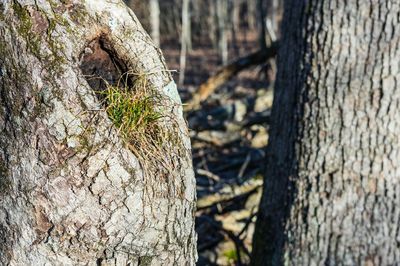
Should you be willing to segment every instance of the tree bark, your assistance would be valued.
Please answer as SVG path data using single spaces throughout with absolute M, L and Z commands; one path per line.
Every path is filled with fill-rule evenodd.
M 262 200 L 254 238 L 253 265 L 394 265 L 400 262 L 399 198 L 400 190 L 400 162 L 398 158 L 400 151 L 400 92 L 398 85 L 400 74 L 398 63 L 400 52 L 399 3 L 388 1 L 300 1 L 292 0 L 285 3 L 282 44 L 278 57 L 278 72 L 270 133 L 269 156 Z
M 217 8 L 217 1 L 215 1 L 211 0 L 209 3 L 209 13 L 208 20 L 209 30 L 208 32 L 209 38 L 212 44 L 214 49 L 218 48 L 218 36 L 217 27 L 218 21 L 216 12 Z
M 0 4 L 0 143 L 0 265 L 194 265 L 196 258 L 196 236 L 194 230 L 195 182 L 191 164 L 190 145 L 178 94 L 160 51 L 154 46 L 131 10 L 121 1 L 35 1 L 3 0 Z M 96 80 L 86 80 L 88 71 L 110 82 L 116 81 L 116 68 L 121 72 L 145 73 L 147 82 L 161 93 L 168 103 L 164 108 L 170 118 L 162 121 L 165 128 L 177 124 L 176 140 L 182 146 L 164 143 L 171 152 L 163 154 L 163 159 L 174 164 L 169 168 L 149 168 L 125 143 L 105 111 L 93 88 Z
M 278 19 L 280 11 L 281 0 L 270 0 L 269 3 L 270 8 L 269 9 L 269 17 L 271 21 L 272 26 L 271 29 L 275 34 L 278 33 L 279 30 L 278 25 Z
M 260 49 L 265 49 L 267 44 L 266 39 L 266 23 L 264 5 L 264 0 L 257 0 L 258 16 L 259 33 L 259 37 L 258 35 Z
M 256 27 L 256 23 L 257 9 L 256 5 L 257 7 L 256 1 L 258 0 L 247 0 L 247 19 L 248 27 L 251 29 L 255 29 Z
M 239 31 L 240 29 L 240 21 L 241 9 L 242 1 L 240 0 L 233 0 L 231 1 L 232 7 L 232 26 L 234 29 L 234 31 Z
M 151 36 L 153 41 L 155 45 L 159 47 L 160 45 L 160 12 L 159 1 L 157 0 L 150 0 L 149 5 L 151 28 Z
M 228 61 L 228 38 L 227 33 L 228 35 L 227 26 L 227 16 L 228 4 L 227 0 L 217 0 L 216 6 L 216 10 L 218 29 L 218 49 L 222 62 L 223 65 L 226 65 Z
M 190 22 L 191 24 L 189 11 L 190 5 L 190 0 L 183 0 L 182 5 L 182 14 L 181 41 L 180 62 L 180 67 L 179 84 L 181 87 L 184 83 L 186 67 L 186 63 L 187 51 L 191 49 L 191 37 Z
M 230 28 L 231 32 L 232 46 L 234 50 L 235 56 L 236 57 L 240 56 L 239 55 L 239 50 L 237 37 L 237 33 L 240 32 L 240 10 L 241 2 L 240 0 L 236 0 L 232 1 L 232 0 L 228 2 L 229 6 L 229 10 L 230 18 Z

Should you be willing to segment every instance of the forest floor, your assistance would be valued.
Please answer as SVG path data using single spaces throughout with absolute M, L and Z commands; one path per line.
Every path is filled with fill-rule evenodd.
M 267 64 L 245 70 L 221 87 L 205 101 L 198 110 L 189 110 L 185 114 L 189 126 L 193 150 L 193 162 L 196 176 L 198 204 L 196 215 L 196 229 L 198 236 L 199 265 L 244 265 L 248 264 L 251 251 L 251 245 L 258 206 L 260 199 L 266 152 L 265 148 L 268 141 L 268 123 L 272 101 L 271 78 L 274 74 Z M 185 84 L 179 90 L 183 103 L 188 102 L 201 84 L 221 67 L 218 54 L 207 40 L 198 40 L 193 42 L 193 50 L 188 54 Z M 230 48 L 230 60 L 257 50 L 257 42 L 255 33 L 242 34 L 238 36 L 237 49 Z M 170 42 L 163 42 L 161 46 L 169 68 L 173 70 L 179 69 L 179 44 Z

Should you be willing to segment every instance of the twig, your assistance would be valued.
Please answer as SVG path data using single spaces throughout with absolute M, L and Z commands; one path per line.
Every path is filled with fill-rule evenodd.
M 208 177 L 213 180 L 213 181 L 218 182 L 220 181 L 220 177 L 207 170 L 201 169 L 196 169 L 197 174 L 202 175 Z
M 198 210 L 205 209 L 217 204 L 232 200 L 236 198 L 245 194 L 250 193 L 262 186 L 263 181 L 259 179 L 251 179 L 246 183 L 241 185 L 227 186 L 221 189 L 218 193 L 206 196 L 202 198 L 198 199 L 197 206 Z
M 246 170 L 251 160 L 251 153 L 247 153 L 249 154 L 246 157 L 246 158 L 239 171 L 238 176 L 239 182 L 243 177 L 244 173 Z

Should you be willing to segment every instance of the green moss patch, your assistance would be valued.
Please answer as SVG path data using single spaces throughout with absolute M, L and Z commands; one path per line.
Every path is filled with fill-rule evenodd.
M 161 98 L 153 89 L 146 86 L 146 79 L 139 75 L 135 81 L 134 87 L 130 88 L 125 85 L 123 87 L 108 85 L 105 91 L 99 92 L 105 99 L 107 113 L 110 118 L 123 136 L 127 139 L 136 139 L 138 134 L 142 135 L 144 134 L 157 137 L 159 129 L 156 123 L 158 119 L 162 118 L 162 113 L 156 109 L 156 105 L 160 105 Z
M 45 67 L 51 71 L 53 75 L 56 75 L 62 71 L 62 65 L 67 62 L 63 53 L 64 47 L 62 43 L 53 38 L 52 33 L 55 30 L 57 23 L 67 29 L 70 29 L 67 21 L 59 15 L 55 14 L 53 18 L 49 17 L 43 12 L 39 10 L 34 10 L 33 14 L 30 13 L 27 7 L 20 4 L 14 1 L 12 7 L 17 18 L 18 18 L 19 22 L 16 26 L 17 33 L 25 40 L 28 50 L 45 64 Z M 41 48 L 46 43 L 48 50 Z
M 33 31 L 32 30 L 32 26 L 33 26 L 31 18 L 29 13 L 27 9 L 25 8 L 20 4 L 16 2 L 14 2 L 12 6 L 14 11 L 20 22 L 17 26 L 17 30 L 20 35 L 26 40 L 28 48 L 35 56 L 40 57 L 40 36 Z

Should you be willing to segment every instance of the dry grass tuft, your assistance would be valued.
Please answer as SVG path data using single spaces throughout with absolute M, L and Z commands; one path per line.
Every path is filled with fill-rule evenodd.
M 165 111 L 169 109 L 170 100 L 168 100 L 156 90 L 148 80 L 148 74 L 138 74 L 128 73 L 123 75 L 117 84 L 113 85 L 106 83 L 106 90 L 97 92 L 103 100 L 102 103 L 109 117 L 113 123 L 118 129 L 119 133 L 132 152 L 137 156 L 144 169 L 163 170 L 170 174 L 179 162 L 176 157 L 180 155 L 184 147 L 179 134 L 179 127 L 174 117 L 168 116 Z

